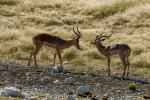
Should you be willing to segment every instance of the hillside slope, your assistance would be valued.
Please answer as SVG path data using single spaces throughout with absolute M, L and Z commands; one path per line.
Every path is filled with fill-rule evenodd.
M 132 52 L 130 57 L 131 65 L 131 69 L 130 73 L 145 76 L 150 76 L 150 59 L 149 61 L 150 54 L 149 49 L 150 51 L 150 11 L 150 0 L 110 0 L 106 2 L 106 0 L 0 0 L 0 58 L 6 58 L 20 60 L 26 63 L 29 58 L 29 54 L 33 48 L 32 41 L 32 36 L 40 32 L 47 32 L 47 33 L 62 37 L 64 39 L 71 39 L 73 35 L 72 27 L 78 22 L 79 24 L 79 28 L 82 33 L 82 38 L 80 42 L 82 47 L 85 51 L 78 51 L 73 47 L 63 51 L 63 60 L 68 60 L 72 68 L 78 69 L 86 71 L 92 71 L 105 69 L 106 71 L 107 66 L 107 62 L 105 58 L 100 54 L 98 52 L 95 47 L 90 44 L 90 40 L 91 42 L 97 34 L 104 32 L 109 34 L 113 34 L 111 38 L 105 41 L 103 44 L 108 45 L 119 43 L 127 43 L 132 48 Z M 38 62 L 45 63 L 53 63 L 53 56 L 49 48 L 43 48 L 38 55 Z M 120 60 L 115 57 L 112 60 L 112 70 L 118 73 L 122 71 L 122 64 Z M 46 53 L 49 52 L 49 54 Z

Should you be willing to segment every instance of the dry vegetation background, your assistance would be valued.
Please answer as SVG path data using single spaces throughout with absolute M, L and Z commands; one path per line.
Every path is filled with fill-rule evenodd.
M 32 36 L 40 32 L 47 32 L 47 33 L 62 37 L 64 39 L 71 39 L 73 35 L 72 27 L 79 21 L 79 26 L 82 33 L 82 38 L 80 43 L 84 51 L 77 51 L 75 47 L 72 47 L 63 51 L 63 60 L 69 60 L 71 68 L 78 68 L 86 71 L 107 69 L 107 62 L 105 58 L 100 54 L 98 52 L 95 47 L 90 44 L 90 42 L 98 33 L 105 32 L 109 34 L 113 32 L 113 36 L 109 39 L 102 43 L 108 45 L 119 43 L 127 43 L 132 49 L 132 53 L 130 57 L 131 67 L 131 73 L 140 75 L 145 76 L 150 76 L 150 59 L 149 61 L 150 53 L 150 0 L 0 0 L 0 58 L 6 58 L 20 60 L 26 63 L 29 57 L 29 53 L 30 53 L 33 47 L 32 42 Z M 54 63 L 53 62 L 53 56 L 49 48 L 43 48 L 38 55 L 38 62 L 50 64 Z M 116 72 L 122 70 L 122 62 L 114 57 L 111 64 L 113 66 L 110 68 Z

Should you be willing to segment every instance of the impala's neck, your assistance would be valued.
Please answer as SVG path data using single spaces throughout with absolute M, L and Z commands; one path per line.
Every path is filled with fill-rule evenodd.
M 106 55 L 106 53 L 105 46 L 104 46 L 100 43 L 98 44 L 96 44 L 96 46 L 98 50 L 101 54 Z
M 63 44 L 62 45 L 62 49 L 64 49 L 70 47 L 74 45 L 74 40 L 65 40 Z

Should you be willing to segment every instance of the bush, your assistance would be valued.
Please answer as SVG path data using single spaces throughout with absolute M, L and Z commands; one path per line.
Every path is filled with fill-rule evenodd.
M 86 56 L 92 59 L 103 59 L 104 57 L 97 51 L 90 51 L 86 53 L 85 56 Z
M 131 83 L 128 85 L 128 89 L 135 91 L 137 87 L 137 84 L 133 83 Z
M 2 8 L 0 8 L 0 15 L 5 16 L 13 16 L 17 14 L 15 12 L 8 9 Z
M 0 5 L 17 5 L 19 1 L 20 0 L 0 0 Z
M 77 57 L 77 51 L 73 49 L 70 49 L 70 50 L 64 53 L 63 58 L 69 60 L 71 60 Z
M 50 19 L 48 20 L 47 20 L 45 24 L 46 26 L 57 25 L 62 25 L 63 24 L 61 20 L 55 19 Z
M 94 18 L 102 19 L 103 18 L 116 14 L 116 13 L 125 11 L 125 10 L 137 2 L 139 1 L 133 0 L 134 1 L 130 0 L 120 0 L 118 1 L 117 1 L 111 4 L 103 5 L 104 6 L 99 5 L 98 7 L 93 8 L 93 9 L 86 12 L 88 15 L 93 15 Z

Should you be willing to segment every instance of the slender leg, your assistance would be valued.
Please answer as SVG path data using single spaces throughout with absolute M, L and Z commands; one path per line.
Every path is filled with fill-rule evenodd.
M 60 61 L 60 65 L 62 68 L 62 60 L 60 50 L 57 50 L 58 56 Z
M 42 46 L 42 44 L 37 44 L 39 45 L 36 45 L 34 53 L 34 62 L 36 68 L 37 66 L 36 56 Z
M 128 65 L 127 69 L 127 73 L 126 73 L 128 77 L 129 73 L 129 68 L 130 64 L 128 58 L 127 59 L 127 63 Z
M 130 63 L 128 58 L 130 54 L 131 51 L 129 50 L 128 49 L 125 59 L 127 65 L 127 69 L 126 74 L 128 77 L 129 73 L 129 69 Z
M 108 65 L 108 75 L 110 76 L 111 75 L 110 72 L 111 72 L 110 68 L 110 64 L 111 60 L 110 57 L 107 57 Z
M 29 60 L 27 65 L 30 66 L 30 63 L 34 52 L 34 48 L 30 54 Z
M 127 65 L 126 67 L 126 62 L 124 58 L 125 57 L 121 57 L 122 63 L 123 61 L 124 69 L 122 77 L 124 77 L 126 71 Z
M 55 49 L 54 56 L 54 63 L 53 63 L 55 67 L 55 63 L 57 52 Z

